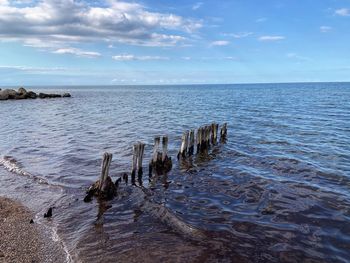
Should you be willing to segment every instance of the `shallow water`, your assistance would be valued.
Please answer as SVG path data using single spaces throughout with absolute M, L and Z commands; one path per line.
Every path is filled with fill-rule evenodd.
M 242 262 L 350 262 L 350 83 L 273 84 L 251 85 L 110 87 L 63 87 L 50 89 L 61 93 L 70 91 L 74 98 L 44 100 L 4 101 L 0 102 L 0 194 L 19 199 L 41 215 L 49 206 L 55 206 L 52 221 L 39 220 L 52 228 L 75 262 L 146 262 L 230 262 L 234 260 Z M 106 150 L 114 154 L 110 174 L 114 180 L 125 172 L 130 172 L 132 145 L 139 140 L 146 143 L 144 166 L 146 171 L 151 154 L 154 135 L 169 135 L 170 154 L 173 159 L 173 169 L 166 175 L 149 178 L 146 172 L 142 179 L 143 189 L 123 182 L 120 187 L 118 197 L 107 203 L 96 202 L 86 203 L 82 201 L 85 189 L 99 177 L 102 155 Z M 182 132 L 213 122 L 228 122 L 228 142 L 211 147 L 209 152 L 181 162 L 176 159 Z M 189 233 L 186 227 L 196 229 Z M 35 92 L 43 89 L 34 87 Z

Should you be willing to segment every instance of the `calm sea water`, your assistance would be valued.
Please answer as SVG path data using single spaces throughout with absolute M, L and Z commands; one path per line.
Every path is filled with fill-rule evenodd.
M 73 87 L 49 88 L 54 92 L 71 92 L 73 97 L 69 99 L 10 101 L 0 101 L 0 194 L 21 200 L 38 214 L 35 221 L 52 230 L 54 242 L 60 242 L 69 254 L 68 259 L 77 262 L 313 262 L 350 262 L 350 83 L 279 84 L 243 85 L 114 87 Z M 115 199 L 109 202 L 83 203 L 85 189 L 99 177 L 102 154 L 106 151 L 114 153 L 110 174 L 114 181 L 125 172 L 130 173 L 132 156 L 132 145 L 139 140 L 146 143 L 144 166 L 146 171 L 152 152 L 153 138 L 158 135 L 168 135 L 170 151 L 173 161 L 173 169 L 166 175 L 149 178 L 146 172 L 141 180 L 142 187 L 123 182 Z M 177 161 L 176 155 L 180 145 L 182 132 L 211 122 L 228 123 L 228 142 L 212 147 L 208 154 L 199 155 L 184 161 Z M 43 219 L 42 215 L 49 206 L 55 207 L 52 220 Z M 198 231 L 188 234 L 181 223 Z M 33 87 L 34 92 L 47 89 Z

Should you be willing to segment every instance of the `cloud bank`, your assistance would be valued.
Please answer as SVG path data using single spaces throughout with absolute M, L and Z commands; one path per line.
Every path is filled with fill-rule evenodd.
M 63 48 L 75 43 L 94 41 L 105 41 L 109 43 L 120 43 L 145 46 L 173 46 L 185 41 L 187 35 L 199 29 L 202 25 L 201 21 L 191 19 L 172 14 L 147 11 L 147 7 L 137 3 L 131 3 L 115 0 L 98 1 L 56 0 L 27 1 L 23 4 L 18 5 L 15 1 L 0 0 L 0 40 L 7 41 L 20 41 L 27 45 L 44 48 Z M 78 53 L 73 51 L 65 50 L 68 52 L 60 51 L 55 53 Z M 169 31 L 173 33 L 164 33 Z M 83 53 L 76 55 L 85 55 Z M 98 54 L 89 54 L 93 56 Z

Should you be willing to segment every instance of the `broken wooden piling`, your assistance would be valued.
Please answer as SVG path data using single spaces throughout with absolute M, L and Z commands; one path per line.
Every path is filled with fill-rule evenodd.
M 199 127 L 197 130 L 196 143 L 197 141 L 197 154 L 201 151 L 202 137 L 202 127 Z
M 214 123 L 213 123 L 211 124 L 212 130 L 211 138 L 211 142 L 214 146 L 217 142 L 218 126 L 218 124 Z
M 131 175 L 134 177 L 136 173 L 140 176 L 141 175 L 143 174 L 143 170 L 142 165 L 144 150 L 145 144 L 140 142 L 133 146 L 133 152 L 132 167 L 132 171 Z
M 112 155 L 113 154 L 105 152 L 103 156 L 101 172 L 100 179 L 93 184 L 87 191 L 87 195 L 84 199 L 85 203 L 91 201 L 93 196 L 96 196 L 102 199 L 106 199 L 108 200 L 113 198 L 116 194 L 117 190 L 116 186 L 112 181 L 111 177 L 109 175 L 109 170 L 112 159 Z
M 168 138 L 169 137 L 165 136 L 162 139 L 162 162 L 164 162 L 166 160 L 168 152 Z
M 220 135 L 220 140 L 221 142 L 225 142 L 227 139 L 227 123 L 224 123 L 221 128 Z
M 190 130 L 189 137 L 188 155 L 190 156 L 194 154 L 194 148 L 195 138 L 195 134 L 194 130 Z
M 112 155 L 113 154 L 105 152 L 103 156 L 102 167 L 101 175 L 100 178 L 99 191 L 103 192 L 104 191 L 108 190 L 108 185 L 107 180 L 109 172 L 110 165 L 112 160 Z
M 139 143 L 138 145 L 139 149 L 138 150 L 137 167 L 137 171 L 139 176 L 143 174 L 142 161 L 143 163 L 143 157 L 145 145 L 144 143 Z
M 186 157 L 187 147 L 188 149 L 188 143 L 189 131 L 185 131 L 182 136 L 182 140 L 180 150 L 178 154 L 178 160 L 181 157 Z
M 134 144 L 136 145 L 133 145 L 133 151 L 132 166 L 131 176 L 134 177 L 136 173 L 137 168 L 137 164 L 138 150 L 139 149 L 138 144 Z
M 172 162 L 171 157 L 168 157 L 168 137 L 163 135 L 162 140 L 162 152 L 159 152 L 160 138 L 161 137 L 155 137 L 154 147 L 153 151 L 153 155 L 149 165 L 149 175 L 152 176 L 152 172 L 156 170 L 157 174 L 162 174 L 166 173 L 170 171 L 172 166 Z

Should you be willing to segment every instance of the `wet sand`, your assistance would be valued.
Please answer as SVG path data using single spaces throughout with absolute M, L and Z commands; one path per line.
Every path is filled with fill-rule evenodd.
M 63 251 L 57 251 L 57 249 L 51 240 L 43 234 L 38 224 L 34 221 L 34 214 L 21 204 L 8 198 L 0 197 L 0 263 L 16 262 L 20 263 L 49 262 L 66 262 Z M 34 222 L 30 223 L 33 218 Z

